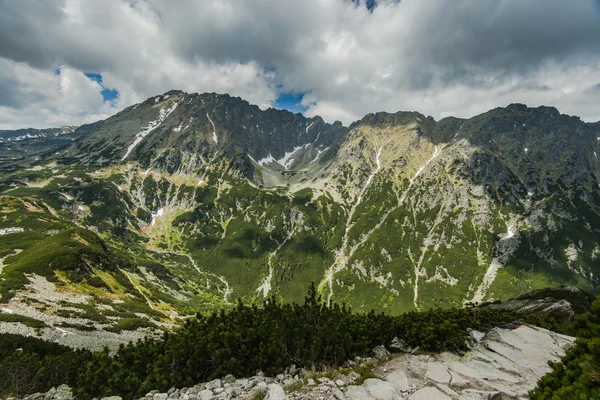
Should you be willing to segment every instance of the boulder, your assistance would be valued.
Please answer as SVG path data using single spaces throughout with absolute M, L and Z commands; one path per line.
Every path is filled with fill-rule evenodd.
M 206 383 L 205 388 L 207 390 L 212 390 L 223 387 L 222 386 L 222 383 L 220 379 L 216 379 Z
M 414 349 L 406 343 L 403 339 L 399 339 L 398 337 L 394 337 L 392 341 L 389 346 L 392 351 L 398 352 L 411 353 Z
M 23 400 L 44 400 L 44 399 L 46 395 L 45 393 L 36 393 L 24 397 Z
M 285 392 L 282 387 L 278 384 L 273 383 L 268 386 L 267 395 L 266 394 L 265 400 L 286 400 L 287 398 Z
M 198 397 L 202 400 L 211 400 L 214 396 L 213 392 L 210 390 L 205 390 L 207 389 L 203 390 L 198 393 Z
M 372 351 L 374 354 L 376 359 L 381 360 L 386 360 L 390 358 L 390 353 L 385 347 L 380 345 L 380 346 L 375 347 Z
M 346 398 L 342 391 L 337 388 L 333 388 L 332 390 L 332 394 L 336 400 L 346 400 Z
M 352 385 L 347 387 L 346 396 L 347 400 L 365 400 L 372 399 L 374 398 L 368 394 L 367 390 L 362 386 L 358 386 Z
M 71 388 L 68 386 L 63 384 L 58 387 L 52 398 L 54 400 L 73 400 L 73 396 Z

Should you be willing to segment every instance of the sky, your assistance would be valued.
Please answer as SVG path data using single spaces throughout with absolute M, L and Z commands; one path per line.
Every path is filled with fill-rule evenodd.
M 38 128 L 87 123 L 102 119 L 146 98 L 174 89 L 191 92 L 218 92 L 239 96 L 263 108 L 282 108 L 312 116 L 319 115 L 329 122 L 339 120 L 347 125 L 373 111 L 417 111 L 438 119 L 448 116 L 470 117 L 494 108 L 512 103 L 555 106 L 563 113 L 580 116 L 585 121 L 600 121 L 600 0 L 198 0 L 0 0 L 0 129 Z

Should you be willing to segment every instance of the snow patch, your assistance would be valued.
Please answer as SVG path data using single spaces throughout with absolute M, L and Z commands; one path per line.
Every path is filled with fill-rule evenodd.
M 317 161 L 323 153 L 327 152 L 330 148 L 331 147 L 328 147 L 322 150 L 317 149 L 317 154 L 315 158 L 311 161 L 310 161 L 309 165 Z
M 316 123 L 314 122 L 310 123 L 306 128 L 306 133 L 308 133 L 309 129 Z
M 524 152 L 527 153 L 528 153 L 529 149 L 528 148 L 524 148 Z
M 502 239 L 504 240 L 509 239 L 515 236 L 515 234 L 510 227 L 507 230 L 507 235 Z
M 6 138 L 7 141 L 9 142 L 20 141 L 24 140 L 29 139 L 43 138 L 46 137 L 45 135 L 41 133 L 39 134 L 33 134 L 33 135 L 28 133 L 28 134 L 23 135 L 19 136 Z
M 216 132 L 216 128 L 214 123 L 211 119 L 207 111 L 206 115 L 211 124 L 212 124 L 213 128 L 213 133 L 212 138 L 216 145 L 218 142 L 218 140 Z
M 157 119 L 153 121 L 150 121 L 146 127 L 136 135 L 136 138 L 132 144 L 128 147 L 126 152 L 121 161 L 125 160 L 129 155 L 134 148 L 149 134 L 154 130 L 160 126 L 166 119 L 176 108 L 179 103 L 175 102 L 168 108 L 161 108 Z
M 152 215 L 151 227 L 152 226 L 154 226 L 157 218 L 162 216 L 164 212 L 164 208 L 162 207 L 155 213 L 150 214 Z
M 294 162 L 294 158 L 293 157 L 295 153 L 306 146 L 307 145 L 304 145 L 296 147 L 290 152 L 286 152 L 282 158 L 278 160 L 275 161 L 282 166 L 287 170 L 293 163 Z

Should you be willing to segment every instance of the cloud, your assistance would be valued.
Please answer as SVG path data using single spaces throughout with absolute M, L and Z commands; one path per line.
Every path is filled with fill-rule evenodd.
M 589 88 L 600 81 L 600 20 L 596 1 L 522 0 L 437 1 L 435 7 L 418 0 L 391 1 L 319 0 L 290 1 L 270 0 L 199 0 L 176 3 L 165 0 L 130 0 L 0 1 L 0 63 L 9 67 L 0 68 L 0 126 L 48 126 L 59 123 L 79 123 L 115 112 L 124 107 L 170 89 L 181 89 L 190 92 L 225 92 L 242 97 L 264 108 L 275 104 L 288 93 L 306 93 L 301 103 L 308 115 L 322 115 L 327 121 L 341 120 L 347 124 L 371 111 L 416 110 L 438 118 L 449 115 L 468 117 L 494 107 L 520 101 L 532 105 L 556 105 L 563 112 L 579 115 L 586 120 L 600 120 L 599 93 Z M 86 101 L 65 94 L 57 85 L 44 86 L 53 80 L 53 71 L 60 65 L 71 74 Z M 111 103 L 102 102 L 101 87 L 89 83 L 83 72 L 101 73 L 103 87 L 116 90 L 120 97 Z

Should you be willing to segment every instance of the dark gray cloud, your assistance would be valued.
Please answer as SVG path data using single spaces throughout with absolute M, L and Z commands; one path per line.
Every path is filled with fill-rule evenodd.
M 438 118 L 452 114 L 464 117 L 513 102 L 555 105 L 561 110 L 591 120 L 600 119 L 597 107 L 600 93 L 589 88 L 600 80 L 600 1 L 596 0 L 439 0 L 433 4 L 420 0 L 381 0 L 369 8 L 365 1 L 333 0 L 284 1 L 280 0 L 198 0 L 174 3 L 166 0 L 64 0 L 60 1 L 26 0 L 0 0 L 0 59 L 7 67 L 0 70 L 0 126 L 21 124 L 14 112 L 39 124 L 56 123 L 56 119 L 48 120 L 49 111 L 37 115 L 23 111 L 24 104 L 38 104 L 42 110 L 54 110 L 50 103 L 67 104 L 65 99 L 78 91 L 91 103 L 66 108 L 74 111 L 62 117 L 80 119 L 105 115 L 152 95 L 175 88 L 191 91 L 218 91 L 241 96 L 266 108 L 282 91 L 308 92 L 304 99 L 309 115 L 320 114 L 329 120 L 340 119 L 347 123 L 369 112 L 384 110 L 415 109 Z M 97 102 L 97 87 L 88 84 L 82 72 L 101 72 L 105 86 L 119 90 L 121 97 L 114 106 Z M 51 72 L 63 64 L 73 75 L 70 92 L 57 82 Z M 35 85 L 53 82 L 54 92 Z M 26 81 L 29 74 L 47 78 Z M 79 109 L 89 107 L 87 114 Z

